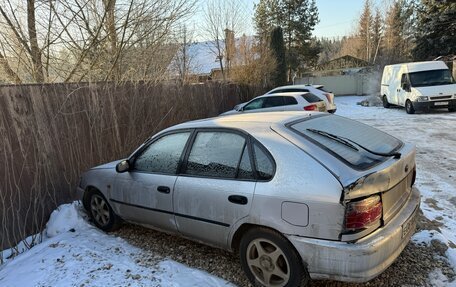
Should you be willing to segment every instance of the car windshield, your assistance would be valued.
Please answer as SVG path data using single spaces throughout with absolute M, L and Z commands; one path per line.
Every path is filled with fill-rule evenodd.
M 388 157 L 382 156 L 366 151 L 364 148 L 377 153 L 388 154 L 392 153 L 402 146 L 401 141 L 379 130 L 359 122 L 335 115 L 324 115 L 315 117 L 307 118 L 297 122 L 287 125 L 293 131 L 321 147 L 345 163 L 356 169 L 364 170 L 369 168 L 388 159 Z
M 448 69 L 442 69 L 440 70 L 434 70 L 424 71 L 409 73 L 410 82 L 412 87 L 431 86 L 438 85 L 442 85 L 453 84 L 454 81 L 450 72 Z

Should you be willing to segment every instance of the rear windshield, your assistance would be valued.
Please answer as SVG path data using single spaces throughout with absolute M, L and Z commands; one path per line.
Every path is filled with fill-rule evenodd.
M 323 100 L 311 93 L 306 93 L 301 95 L 307 102 L 312 103 L 321 101 Z
M 372 127 L 350 119 L 334 115 L 323 115 L 304 119 L 298 122 L 294 122 L 287 125 L 290 129 L 324 149 L 345 163 L 356 169 L 363 170 L 374 166 L 388 159 L 390 157 L 379 156 L 368 152 L 360 147 L 361 146 L 378 153 L 391 153 L 402 147 L 402 142 L 394 137 Z M 332 138 L 316 132 L 319 131 L 343 138 L 341 142 Z M 343 143 L 345 138 L 352 146 Z

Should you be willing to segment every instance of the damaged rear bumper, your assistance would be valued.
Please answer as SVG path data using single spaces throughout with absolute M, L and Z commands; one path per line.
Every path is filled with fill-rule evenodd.
M 420 192 L 414 187 L 408 200 L 399 213 L 384 227 L 379 228 L 371 234 L 353 243 L 315 239 L 296 236 L 288 236 L 288 238 L 300 254 L 307 267 L 312 279 L 329 279 L 352 282 L 365 282 L 377 276 L 390 266 L 400 254 L 407 244 L 414 233 L 416 225 L 416 219 L 420 203 Z

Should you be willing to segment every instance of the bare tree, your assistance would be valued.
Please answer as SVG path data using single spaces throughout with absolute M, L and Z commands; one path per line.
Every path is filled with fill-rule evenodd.
M 215 60 L 219 62 L 223 80 L 226 80 L 226 73 L 225 68 L 226 60 L 230 61 L 230 54 L 227 58 L 226 40 L 228 37 L 234 40 L 234 35 L 241 34 L 244 30 L 245 16 L 240 2 L 235 1 L 208 0 L 204 12 L 205 20 L 203 30 L 206 37 L 213 42 L 209 43 L 209 47 L 215 56 Z M 232 45 L 227 47 L 231 47 L 236 43 L 232 43 Z
M 11 82 L 41 82 L 97 80 L 119 80 L 152 78 L 163 73 L 163 66 L 169 65 L 172 56 L 159 55 L 171 44 L 172 32 L 177 28 L 180 21 L 191 14 L 197 0 L 126 0 L 122 1 L 110 0 L 61 0 L 45 1 L 27 0 L 26 7 L 13 0 L 0 0 L 0 61 L 6 78 Z

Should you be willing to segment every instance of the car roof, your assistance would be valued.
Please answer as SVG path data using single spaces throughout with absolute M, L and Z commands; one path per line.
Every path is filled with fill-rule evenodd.
M 166 129 L 167 131 L 176 129 L 195 128 L 221 128 L 225 127 L 230 128 L 239 128 L 247 131 L 256 127 L 260 128 L 269 127 L 275 124 L 280 124 L 284 125 L 290 122 L 315 115 L 320 115 L 320 112 L 302 111 L 279 111 L 277 112 L 247 113 L 243 114 L 236 114 L 203 119 L 191 121 L 176 125 Z
M 280 92 L 278 93 L 270 94 L 266 94 L 259 96 L 255 98 L 254 99 L 266 97 L 285 96 L 287 96 L 298 97 L 304 94 L 308 94 L 310 92 Z
M 282 89 L 296 88 L 297 89 L 306 89 L 311 88 L 316 89 L 317 84 L 316 86 L 310 85 L 285 85 L 287 86 L 283 86 L 277 87 L 271 90 L 272 91 L 274 91 Z M 318 86 L 320 86 L 319 84 Z

